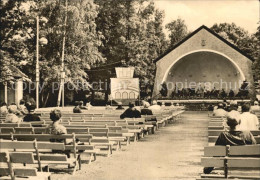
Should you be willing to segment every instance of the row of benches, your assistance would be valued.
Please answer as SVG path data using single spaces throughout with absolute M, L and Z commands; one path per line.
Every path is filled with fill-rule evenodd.
M 121 142 L 126 142 L 126 136 L 121 136 L 127 134 L 132 137 L 133 132 L 129 133 L 131 130 L 135 132 L 140 132 L 144 129 L 139 129 L 146 126 L 145 124 L 140 124 L 140 128 L 137 122 L 129 126 L 127 122 L 125 127 L 121 126 L 110 126 L 101 122 L 94 122 L 94 124 L 87 124 L 80 122 L 76 122 L 76 124 L 69 125 L 65 125 L 69 133 L 73 134 L 60 135 L 40 134 L 15 134 L 20 129 L 30 128 L 34 130 L 32 131 L 43 130 L 47 127 L 7 127 L 7 123 L 0 123 L 0 128 L 13 128 L 15 133 L 5 134 L 0 134 L 0 139 L 10 139 L 5 141 L 9 143 L 14 143 L 19 142 L 23 145 L 23 142 L 27 142 L 40 144 L 44 141 L 49 141 L 52 139 L 73 139 L 73 143 L 70 145 L 64 145 L 64 143 L 59 143 L 65 146 L 62 150 L 70 151 L 74 154 L 73 158 L 77 160 L 77 165 L 79 170 L 80 168 L 81 160 L 79 151 L 83 151 L 90 154 L 90 159 L 95 158 L 97 154 L 101 153 L 101 147 L 106 147 L 111 155 L 113 146 L 116 145 L 116 149 L 121 148 Z M 7 148 L 10 153 L 6 152 L 5 157 L 9 156 L 9 163 L 15 163 L 15 161 L 12 162 L 13 151 L 15 150 L 15 153 L 18 153 L 19 146 L 22 154 L 23 152 L 22 146 L 12 144 L 8 147 L 18 147 L 11 150 Z M 35 145 L 34 147 L 34 151 L 29 153 L 33 153 L 33 157 L 37 159 Z M 76 139 L 85 144 L 83 145 L 76 145 Z M 164 118 L 165 124 L 168 120 L 173 117 L 171 116 Z M 57 149 L 49 147 L 49 151 L 57 150 Z M 63 158 L 64 164 L 69 159 Z M 73 173 L 75 173 L 76 166 L 73 169 Z M 19 174 L 15 169 L 15 175 Z M 11 169 L 8 174 L 12 173 Z M 85 134 L 77 134 L 83 132 Z M 37 175 L 37 171 L 33 175 Z M 4 147 L 1 143 L 1 148 Z M 111 122 L 104 122 L 109 124 Z M 42 162 L 42 164 L 48 164 L 43 162 Z M 7 169 L 4 170 L 7 172 Z M 55 162 L 52 163 L 55 164 Z
M 214 146 L 214 145 L 220 133 L 226 130 L 225 118 L 221 117 L 210 117 L 209 121 L 208 132 L 208 141 L 210 146 L 204 147 L 204 157 L 201 158 L 201 165 L 204 167 L 214 167 L 214 172 L 207 174 L 201 174 L 201 177 L 197 179 L 207 180 L 208 179 L 260 179 L 260 145 L 233 146 Z M 252 131 L 251 133 L 253 134 L 258 144 L 260 144 L 260 131 Z

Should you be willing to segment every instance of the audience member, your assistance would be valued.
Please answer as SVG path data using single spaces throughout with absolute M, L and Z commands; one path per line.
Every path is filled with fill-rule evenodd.
M 15 105 L 10 105 L 8 108 L 8 114 L 6 116 L 5 122 L 8 123 L 20 123 L 22 120 L 16 115 L 17 111 L 17 106 Z
M 104 109 L 109 110 L 113 110 L 113 109 L 108 101 L 106 104 L 106 108 Z
M 122 105 L 122 102 L 118 102 L 118 106 L 117 106 L 116 110 L 120 110 L 124 109 Z
M 221 132 L 215 144 L 216 145 L 224 146 L 228 145 L 232 146 L 243 145 L 249 145 L 256 144 L 256 142 L 253 136 L 250 132 L 251 131 L 238 131 L 237 128 L 241 121 L 241 115 L 236 111 L 232 111 L 228 113 L 227 114 L 227 125 L 228 125 L 230 129 L 229 131 Z M 209 174 L 214 168 L 215 167 L 206 167 L 205 166 L 204 171 L 205 174 Z
M 134 103 L 132 102 L 129 103 L 129 108 L 125 110 L 126 111 L 122 114 L 120 116 L 121 119 L 128 118 L 141 118 L 141 114 L 140 111 L 138 111 L 135 107 Z
M 247 103 L 242 106 L 241 123 L 239 129 L 241 130 L 245 130 L 249 131 L 254 130 L 260 130 L 258 129 L 259 123 L 258 119 L 256 115 L 249 112 L 250 110 L 250 104 L 247 104 Z
M 77 100 L 75 103 L 75 107 L 73 109 L 73 113 L 82 113 L 82 112 L 80 108 L 79 102 Z
M 3 103 L 1 103 L 0 111 L 0 115 L 4 115 L 3 116 L 7 114 L 8 112 L 7 105 L 4 101 Z
M 25 106 L 25 102 L 22 98 L 19 103 L 18 109 L 22 115 L 24 115 L 28 113 L 27 107 Z
M 60 124 L 61 117 L 62 115 L 60 110 L 56 109 L 55 109 L 50 112 L 50 118 L 53 122 L 47 128 L 47 133 L 55 135 L 58 135 L 67 134 L 67 128 Z M 74 141 L 71 139 L 66 139 L 64 142 L 64 139 L 60 139 L 56 138 L 58 139 L 52 139 L 49 141 L 54 142 L 61 142 L 66 144 L 70 144 Z M 56 153 L 65 153 L 69 158 L 70 156 L 70 151 L 68 150 L 62 151 L 64 150 L 54 150 L 51 152 Z
M 48 126 L 48 130 L 49 134 L 59 135 L 62 134 L 67 134 L 67 132 L 66 128 L 62 125 L 59 124 L 61 119 L 61 117 L 62 115 L 60 110 L 56 109 L 55 109 L 50 112 L 50 119 L 54 122 Z
M 153 115 L 152 110 L 148 109 L 149 105 L 150 104 L 146 103 L 145 102 L 144 107 L 145 108 L 141 109 L 141 115 Z
M 79 108 L 82 109 L 86 109 L 88 108 L 83 105 L 83 101 L 79 101 Z
M 152 103 L 152 104 L 153 105 L 148 108 L 153 111 L 156 110 L 154 111 L 161 110 L 161 106 L 156 103 L 158 102 L 154 100 Z
M 208 107 L 208 111 L 213 111 L 214 109 L 214 107 L 211 103 Z
M 40 117 L 38 115 L 34 114 L 34 111 L 36 107 L 34 107 L 36 106 L 30 103 L 26 103 L 26 106 L 28 113 L 23 119 L 24 122 L 39 121 L 41 121 Z
M 260 107 L 258 101 L 254 101 L 254 105 L 252 106 L 251 107 L 250 111 L 255 112 L 260 111 Z
M 218 107 L 217 109 L 213 111 L 213 116 L 223 117 L 226 116 L 227 112 L 222 108 L 224 108 L 222 103 L 220 103 L 219 102 Z
M 90 102 L 87 102 L 86 105 L 86 107 L 88 110 L 92 108 L 92 106 Z

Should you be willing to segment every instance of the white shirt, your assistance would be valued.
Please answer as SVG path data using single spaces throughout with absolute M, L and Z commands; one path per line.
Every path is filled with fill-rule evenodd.
M 258 129 L 259 122 L 257 116 L 249 112 L 245 112 L 241 114 L 241 122 L 239 128 L 239 130 L 244 130 L 248 131 L 253 130 L 258 130 Z
M 260 106 L 256 105 L 253 106 L 252 105 L 250 111 L 254 111 L 255 112 L 260 111 Z
M 157 111 L 161 110 L 161 106 L 159 105 L 153 105 L 148 108 L 149 109 L 153 111 Z
M 227 112 L 223 109 L 217 109 L 213 111 L 213 115 L 216 116 L 217 116 L 221 117 L 226 116 Z

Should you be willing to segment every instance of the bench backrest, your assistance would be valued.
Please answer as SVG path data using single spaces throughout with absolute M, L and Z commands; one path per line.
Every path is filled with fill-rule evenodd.
M 252 170 L 260 167 L 260 145 L 246 145 L 244 146 L 217 146 L 205 147 L 204 150 L 204 157 L 201 158 L 201 163 L 203 167 L 215 167 L 224 168 L 225 178 L 227 178 L 228 174 L 229 168 L 242 168 L 244 172 L 246 167 Z

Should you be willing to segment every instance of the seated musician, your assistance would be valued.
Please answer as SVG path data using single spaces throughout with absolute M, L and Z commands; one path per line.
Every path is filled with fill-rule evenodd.
M 238 126 L 241 122 L 241 116 L 239 112 L 237 111 L 232 111 L 227 114 L 227 125 L 229 126 L 230 130 L 225 132 L 221 132 L 215 144 L 216 145 L 226 146 L 227 145 L 233 146 L 242 145 L 249 145 L 256 144 L 256 142 L 253 136 L 250 131 L 238 131 L 237 128 Z M 204 169 L 204 173 L 207 174 L 208 174 L 215 168 L 213 167 L 205 167 Z
M 218 106 L 218 108 L 213 111 L 213 116 L 217 116 L 222 117 L 226 116 L 227 112 L 223 109 L 224 107 L 222 103 L 219 103 Z
M 140 111 L 138 111 L 135 107 L 134 103 L 132 102 L 129 103 L 129 108 L 125 110 L 125 111 L 124 113 L 120 115 L 120 119 L 129 118 L 141 118 L 141 114 Z

